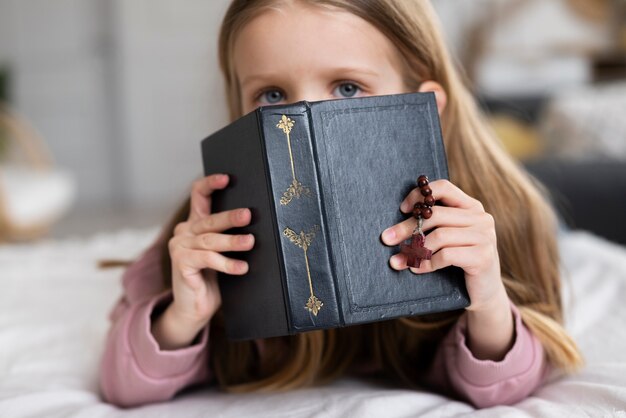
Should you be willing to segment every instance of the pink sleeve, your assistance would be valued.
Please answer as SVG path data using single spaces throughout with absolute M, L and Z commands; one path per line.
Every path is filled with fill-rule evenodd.
M 526 398 L 541 384 L 548 371 L 548 365 L 542 345 L 523 323 L 519 311 L 515 305 L 511 303 L 515 326 L 515 342 L 501 361 L 483 360 L 476 359 L 466 345 L 466 314 L 462 315 L 441 343 L 436 354 L 426 380 L 435 387 L 445 392 L 457 395 L 479 408 L 505 404 L 513 404 Z
M 103 397 L 106 401 L 122 407 L 127 407 L 170 399 L 180 390 L 193 384 L 208 381 L 210 377 L 208 366 L 208 339 L 209 329 L 208 324 L 189 347 L 169 351 L 160 349 L 150 330 L 152 315 L 166 307 L 172 300 L 171 290 L 163 290 L 162 275 L 159 268 L 158 240 L 127 268 L 122 278 L 124 292 L 110 313 L 111 326 L 108 333 L 105 347 L 100 366 L 100 388 Z

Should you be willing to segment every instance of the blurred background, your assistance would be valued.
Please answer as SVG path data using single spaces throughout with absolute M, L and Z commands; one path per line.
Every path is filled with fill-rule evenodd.
M 137 228 L 162 224 L 187 194 L 191 181 L 202 175 L 200 140 L 227 123 L 227 112 L 217 61 L 217 31 L 228 0 L 133 0 L 0 0 L 0 237 L 0 241 L 26 241 L 82 235 L 128 227 Z M 475 93 L 508 150 L 549 187 L 565 221 L 572 226 L 591 230 L 605 237 L 626 244 L 626 102 L 626 0 L 433 0 L 454 56 L 466 72 Z

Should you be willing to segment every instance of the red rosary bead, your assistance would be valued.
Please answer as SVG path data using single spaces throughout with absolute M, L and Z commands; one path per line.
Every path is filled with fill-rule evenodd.
M 420 175 L 417 180 L 417 183 L 420 189 L 421 194 L 424 196 L 424 202 L 416 202 L 413 208 L 412 215 L 417 219 L 421 218 L 428 219 L 432 216 L 432 211 L 431 207 L 435 205 L 435 200 L 432 194 L 432 189 L 428 187 L 429 183 L 428 177 L 424 175 Z
M 409 244 L 401 244 L 401 252 L 407 256 L 407 266 L 412 267 L 419 268 L 422 260 L 430 260 L 432 255 L 432 251 L 424 247 L 425 238 L 421 229 L 422 219 L 429 219 L 432 215 L 432 207 L 435 203 L 435 199 L 432 195 L 432 191 L 428 186 L 429 182 L 427 176 L 421 175 L 416 179 L 421 193 L 424 197 L 424 202 L 418 202 L 414 204 L 412 214 L 418 221 L 418 225 L 415 230 Z

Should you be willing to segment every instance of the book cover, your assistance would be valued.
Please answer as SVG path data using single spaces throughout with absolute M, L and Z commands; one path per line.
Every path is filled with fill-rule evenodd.
M 398 206 L 415 184 L 417 177 L 423 173 L 432 180 L 448 178 L 448 169 L 434 93 L 407 93 L 402 94 L 309 102 L 260 107 L 203 140 L 201 146 L 205 174 L 228 173 L 232 180 L 226 189 L 213 193 L 212 204 L 214 212 L 243 207 L 252 208 L 251 225 L 227 231 L 231 233 L 251 233 L 255 235 L 255 246 L 251 251 L 225 254 L 249 262 L 249 271 L 245 276 L 218 275 L 228 338 L 235 340 L 272 337 L 307 331 L 464 308 L 469 305 L 463 271 L 456 267 L 449 267 L 430 273 L 415 275 L 408 270 L 396 271 L 389 266 L 389 258 L 400 249 L 384 245 L 380 238 L 382 231 L 406 218 Z

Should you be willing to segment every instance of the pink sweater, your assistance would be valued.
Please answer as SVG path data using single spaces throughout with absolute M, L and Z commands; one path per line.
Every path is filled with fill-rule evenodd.
M 163 290 L 157 241 L 142 253 L 141 257 L 127 268 L 122 278 L 124 292 L 109 315 L 112 324 L 109 331 L 101 363 L 100 378 L 101 393 L 106 401 L 125 407 L 171 399 L 180 390 L 191 385 L 208 382 L 213 376 L 208 364 L 208 351 L 209 325 L 205 327 L 194 344 L 188 347 L 171 351 L 161 350 L 150 331 L 151 314 L 156 307 L 164 307 L 173 300 L 171 290 Z M 441 343 L 426 378 L 436 388 L 450 395 L 463 398 L 479 408 L 500 404 L 513 404 L 525 398 L 540 385 L 548 370 L 542 345 L 523 323 L 515 305 L 511 304 L 515 322 L 515 342 L 510 350 L 501 361 L 481 360 L 475 358 L 465 344 L 466 315 L 462 315 Z M 259 349 L 263 349 L 263 340 L 255 340 Z M 367 365 L 362 370 L 375 370 Z

